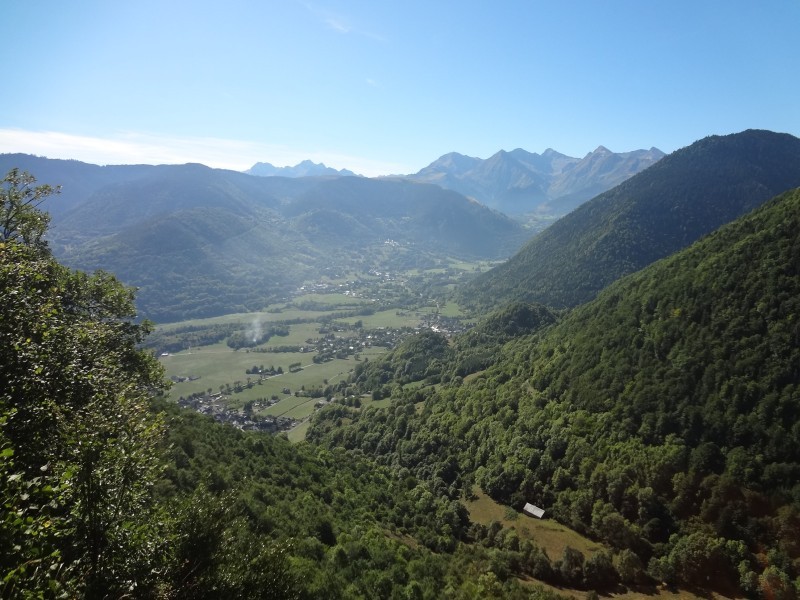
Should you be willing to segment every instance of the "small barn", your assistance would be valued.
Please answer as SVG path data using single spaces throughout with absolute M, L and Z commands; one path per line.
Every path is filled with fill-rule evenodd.
M 534 517 L 541 519 L 544 515 L 545 511 L 541 508 L 529 503 L 526 503 L 523 509 L 523 512 L 528 515 Z

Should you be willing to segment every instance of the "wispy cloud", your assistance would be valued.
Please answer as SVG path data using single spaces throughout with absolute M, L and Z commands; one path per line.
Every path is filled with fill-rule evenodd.
M 374 32 L 353 24 L 351 19 L 342 14 L 334 13 L 313 3 L 299 0 L 299 3 L 307 9 L 313 16 L 319 20 L 328 28 L 338 33 L 345 35 L 353 34 L 377 41 L 382 42 L 386 42 L 386 38 Z
M 325 21 L 329 28 L 340 33 L 346 34 L 352 31 L 351 27 L 346 24 L 337 18 L 333 17 L 329 17 L 325 19 Z
M 306 159 L 339 169 L 345 168 L 367 176 L 375 176 L 396 173 L 407 173 L 413 170 L 406 165 L 332 152 L 311 151 L 274 144 L 209 137 L 178 137 L 132 132 L 127 132 L 105 137 L 95 137 L 51 131 L 33 131 L 18 129 L 0 129 L 0 153 L 22 153 L 33 154 L 50 158 L 73 159 L 94 164 L 182 164 L 190 162 L 201 163 L 211 167 L 241 171 L 249 168 L 257 162 L 268 162 L 276 166 L 294 165 Z

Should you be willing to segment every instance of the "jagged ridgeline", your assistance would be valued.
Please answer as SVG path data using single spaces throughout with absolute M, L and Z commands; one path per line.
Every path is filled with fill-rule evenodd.
M 576 306 L 591 299 L 611 282 L 691 244 L 702 236 L 746 213 L 776 195 L 800 185 L 800 140 L 790 135 L 765 131 L 749 130 L 738 134 L 708 137 L 673 153 L 616 187 L 587 202 L 535 237 L 505 264 L 479 277 L 459 291 L 459 301 L 484 308 L 500 306 L 512 300 L 539 302 L 558 308 Z
M 672 581 L 701 586 L 728 585 L 752 595 L 767 584 L 794 581 L 800 571 L 800 357 L 800 189 L 779 196 L 686 249 L 612 285 L 591 302 L 573 310 L 557 324 L 507 343 L 497 355 L 494 365 L 459 386 L 444 387 L 434 393 L 398 394 L 397 404 L 426 402 L 422 411 L 367 411 L 345 427 L 329 427 L 324 410 L 310 436 L 334 445 L 360 448 L 386 464 L 393 464 L 457 489 L 477 484 L 496 499 L 520 508 L 526 500 L 546 508 L 555 518 L 622 551 L 633 551 L 652 581 Z

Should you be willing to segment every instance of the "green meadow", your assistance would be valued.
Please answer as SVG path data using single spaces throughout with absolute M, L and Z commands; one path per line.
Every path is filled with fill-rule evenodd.
M 313 359 L 314 353 L 287 353 L 234 351 L 221 342 L 212 346 L 206 346 L 160 358 L 168 377 L 199 377 L 199 379 L 172 384 L 169 396 L 174 399 L 208 391 L 220 393 L 220 386 L 235 386 L 236 382 L 246 384 L 249 378 L 253 383 L 252 387 L 228 395 L 229 407 L 238 409 L 250 400 L 268 399 L 275 395 L 281 398 L 279 402 L 261 411 L 265 414 L 301 419 L 311 414 L 318 399 L 295 397 L 294 393 L 301 390 L 324 387 L 326 382 L 335 383 L 346 379 L 358 361 L 353 358 L 332 360 L 326 363 L 314 364 Z M 247 375 L 245 370 L 260 365 L 280 367 L 285 373 L 259 381 L 259 375 Z M 365 349 L 360 354 L 360 360 L 373 358 L 385 352 L 385 348 L 374 347 Z M 301 369 L 290 372 L 289 365 L 301 363 Z M 286 388 L 291 393 L 285 394 Z
M 244 328 L 257 321 L 263 324 L 277 323 L 294 320 L 307 320 L 312 321 L 329 314 L 329 310 L 305 310 L 281 305 L 274 307 L 269 307 L 273 310 L 244 313 L 234 313 L 212 317 L 160 324 L 158 326 L 158 330 L 167 332 L 184 327 L 200 327 L 218 325 L 223 325 L 231 323 L 240 323 Z

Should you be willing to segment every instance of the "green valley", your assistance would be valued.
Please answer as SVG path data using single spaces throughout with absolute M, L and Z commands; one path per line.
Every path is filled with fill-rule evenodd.
M 242 313 L 168 324 L 157 327 L 146 343 L 157 355 L 171 381 L 170 398 L 180 404 L 242 427 L 275 432 L 298 427 L 318 409 L 333 400 L 351 405 L 371 402 L 372 392 L 356 395 L 347 382 L 356 366 L 373 360 L 422 328 L 457 333 L 469 325 L 456 305 L 445 300 L 447 292 L 459 282 L 488 267 L 486 263 L 472 263 L 442 260 L 440 267 L 393 273 L 376 272 L 362 276 L 303 284 L 286 304 L 269 306 L 266 312 Z

